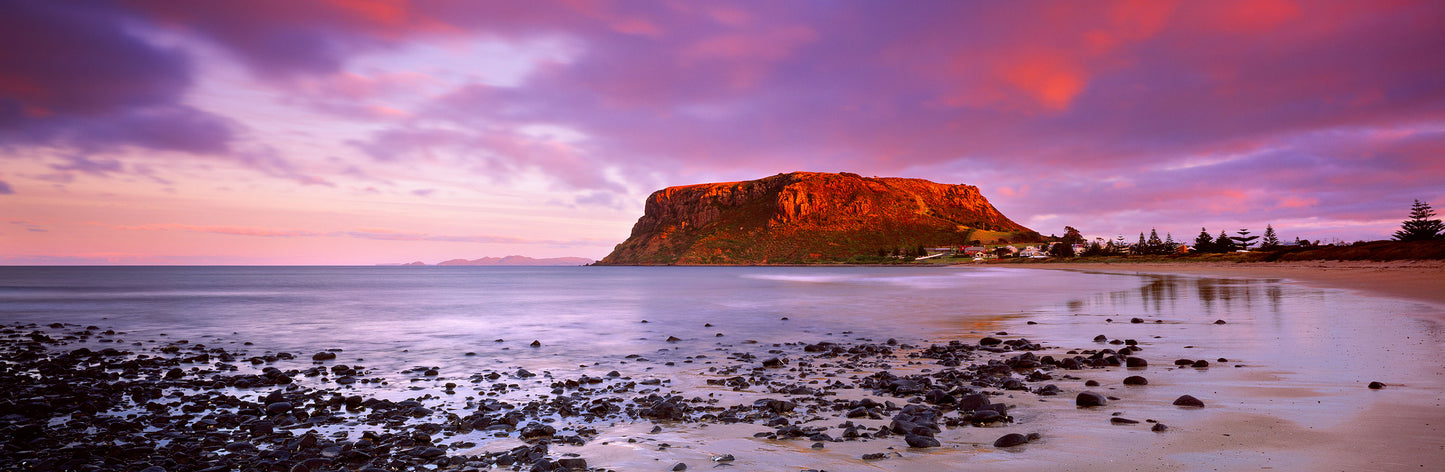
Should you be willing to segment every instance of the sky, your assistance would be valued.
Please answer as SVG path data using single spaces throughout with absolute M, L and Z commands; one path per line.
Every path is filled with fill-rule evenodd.
M 0 0 L 0 264 L 377 264 L 511 255 L 602 257 L 628 236 L 650 192 L 668 186 L 753 179 L 791 171 L 849 172 L 974 185 L 1009 218 L 1047 235 L 1072 225 L 1091 238 L 1136 237 L 1152 228 L 1186 241 L 1201 232 L 1275 229 L 1281 238 L 1347 242 L 1386 239 L 1408 215 L 1413 199 L 1445 206 L 1445 2 L 1433 1 L 814 1 L 604 1 L 341 0 L 91 1 Z

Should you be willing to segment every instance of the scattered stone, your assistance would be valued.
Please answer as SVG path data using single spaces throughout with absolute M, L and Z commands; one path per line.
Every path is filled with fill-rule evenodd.
M 735 461 L 735 457 L 730 454 L 725 454 L 713 457 L 713 461 L 718 463 L 722 463 Z
M 1111 417 L 1110 420 L 1111 424 L 1122 425 L 1138 424 L 1139 421 L 1126 418 L 1118 417 Z
M 1378 381 L 1372 381 L 1368 386 L 1369 389 L 1382 389 L 1386 387 L 1386 384 Z
M 312 358 L 315 361 L 319 361 L 332 360 L 336 359 L 337 355 L 333 352 L 324 352 L 319 352 L 313 355 Z
M 670 470 L 677 472 L 686 470 L 689 467 L 684 463 L 678 462 L 680 463 L 675 464 Z
M 1144 321 L 1143 319 L 1136 317 L 1135 318 L 1131 318 L 1130 323 L 1137 324 L 1143 323 Z
M 1141 376 L 1131 376 L 1124 379 L 1123 382 L 1124 385 L 1147 385 L 1148 381 L 1145 377 Z
M 992 444 L 996 447 L 1012 447 L 1025 444 L 1029 441 L 1028 437 L 1018 433 L 1010 433 L 999 438 Z
M 1225 320 L 1219 319 L 1220 320 L 1216 320 L 1213 324 L 1220 325 L 1227 324 Z
M 267 404 L 265 408 L 268 415 L 274 416 L 284 414 L 292 410 L 293 406 L 292 403 L 281 401 Z
M 1137 357 L 1128 357 L 1125 362 L 1127 368 L 1142 368 L 1147 367 L 1148 363 L 1145 359 Z
M 871 461 L 882 460 L 887 458 L 887 454 L 883 453 L 870 453 L 861 455 L 861 459 L 867 461 Z
M 932 437 L 915 434 L 909 434 L 905 437 L 905 441 L 910 447 L 917 448 L 925 448 L 940 447 L 941 443 Z
M 1151 428 L 1151 432 L 1164 432 L 1168 430 L 1168 428 L 1165 424 L 1161 423 L 1155 423 Z
M 1184 407 L 1204 407 L 1205 405 L 1202 401 L 1188 394 L 1181 396 L 1174 401 L 1172 405 Z
M 530 342 L 530 347 L 537 348 L 541 347 L 542 345 L 539 340 L 534 340 L 531 344 Z
M 1088 407 L 1105 406 L 1107 402 L 1104 396 L 1094 392 L 1086 391 L 1078 394 L 1076 398 L 1076 405 L 1079 407 Z

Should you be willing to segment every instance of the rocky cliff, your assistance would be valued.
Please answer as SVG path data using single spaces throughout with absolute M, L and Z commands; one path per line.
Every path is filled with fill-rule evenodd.
M 1039 234 L 1008 219 L 990 204 L 974 186 L 939 184 L 919 179 L 891 178 L 867 178 L 845 172 L 840 174 L 795 172 L 749 181 L 670 187 L 653 193 L 646 201 L 644 214 L 635 225 L 629 238 L 597 264 L 602 265 L 664 264 L 769 264 L 844 261 L 860 256 L 876 255 L 880 249 L 965 245 L 973 241 L 994 242 L 1000 238 L 1013 242 L 1038 240 Z

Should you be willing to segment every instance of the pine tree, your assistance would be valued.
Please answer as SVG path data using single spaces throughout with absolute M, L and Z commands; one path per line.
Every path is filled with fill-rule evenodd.
M 1207 253 L 1214 252 L 1216 248 L 1214 239 L 1205 228 L 1201 228 L 1201 233 L 1196 238 L 1194 245 L 1194 249 L 1196 253 Z
M 1164 244 L 1157 234 L 1157 230 L 1151 228 L 1150 236 L 1147 242 L 1146 249 L 1147 247 L 1147 253 L 1152 254 L 1166 254 L 1163 250 Z
M 1166 237 L 1164 241 L 1162 246 L 1161 253 L 1166 255 L 1175 254 L 1179 245 L 1179 244 L 1172 239 L 1172 233 L 1166 233 Z
M 1402 242 L 1413 241 L 1425 241 L 1445 238 L 1445 226 L 1440 219 L 1432 219 L 1435 213 L 1429 204 L 1416 199 L 1413 204 L 1409 219 L 1403 222 L 1400 230 L 1393 234 L 1394 239 Z
M 1141 232 L 1139 236 L 1139 241 L 1133 246 L 1132 251 L 1136 254 L 1148 254 L 1149 250 L 1144 234 Z
M 1236 232 L 1239 236 L 1233 238 L 1239 248 L 1245 250 L 1250 250 L 1253 245 L 1255 240 L 1259 239 L 1259 236 L 1249 236 L 1250 232 L 1248 229 L 1243 228 Z
M 1271 225 L 1267 224 L 1265 233 L 1261 241 L 1260 249 L 1274 249 L 1280 247 L 1280 241 L 1277 236 Z
M 1218 237 L 1215 238 L 1214 252 L 1221 253 L 1225 253 L 1232 252 L 1236 249 L 1236 245 L 1233 239 L 1222 230 Z

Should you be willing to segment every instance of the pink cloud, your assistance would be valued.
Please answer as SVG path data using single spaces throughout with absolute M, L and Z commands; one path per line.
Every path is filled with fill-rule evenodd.
M 161 2 L 140 0 L 92 10 L 36 3 L 0 30 L 0 38 L 43 45 L 55 54 L 0 53 L 0 147 L 167 150 L 225 159 L 297 183 L 328 183 L 328 177 L 367 175 L 367 170 L 312 176 L 278 152 L 238 152 L 235 141 L 250 131 L 245 119 L 189 106 L 182 100 L 198 73 L 187 49 L 161 46 L 131 32 L 155 29 L 223 51 L 292 104 L 366 123 L 362 133 L 341 138 L 366 156 L 338 169 L 417 162 L 447 167 L 474 179 L 506 183 L 518 175 L 543 174 L 555 187 L 584 194 L 583 203 L 609 202 L 633 188 L 716 179 L 747 178 L 800 169 L 918 176 L 1032 191 L 999 195 L 1017 211 L 1096 221 L 1137 210 L 1146 215 L 1107 224 L 1123 226 L 1150 218 L 1184 225 L 1194 217 L 1238 214 L 1240 208 L 1269 217 L 1300 218 L 1307 214 L 1356 221 L 1396 214 L 1402 197 L 1441 198 L 1441 127 L 1445 120 L 1445 37 L 1438 32 L 1445 6 L 1438 2 L 1145 1 L 1069 2 L 738 3 L 377 1 L 335 2 Z M 542 64 L 515 85 L 462 84 L 436 95 L 414 91 L 454 85 L 407 70 L 356 71 L 355 60 L 419 43 L 480 39 L 521 44 L 548 39 L 575 45 L 576 55 Z M 70 172 L 121 172 L 138 168 L 125 159 L 80 153 L 87 161 L 58 162 Z M 78 80 L 57 57 L 77 57 L 113 78 L 113 83 Z M 580 139 L 542 137 L 522 131 L 541 125 L 572 130 Z
M 567 247 L 578 246 L 593 246 L 612 242 L 593 239 L 553 240 L 491 235 L 445 235 L 402 231 L 380 228 L 365 228 L 337 231 L 324 231 L 209 225 L 167 224 L 150 224 L 146 225 L 110 225 L 106 228 L 122 231 L 204 233 L 237 236 L 271 238 L 303 238 L 336 237 L 388 241 L 426 241 L 433 242 L 542 245 Z
M 226 226 L 189 225 L 181 224 L 152 224 L 150 225 L 124 225 L 112 226 L 111 229 L 127 231 L 149 231 L 153 232 L 176 231 L 262 237 L 312 237 L 323 236 L 324 233 L 312 231 L 292 230 L 278 230 L 262 228 Z

